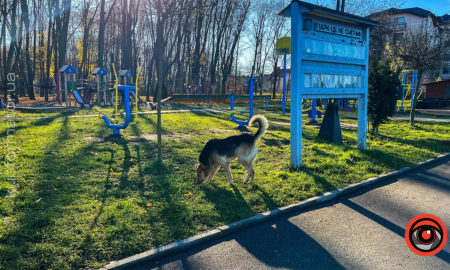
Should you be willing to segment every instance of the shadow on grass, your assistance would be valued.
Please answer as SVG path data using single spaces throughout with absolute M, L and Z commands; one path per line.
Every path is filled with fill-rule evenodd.
M 111 135 L 105 138 L 105 142 L 109 142 L 115 144 L 122 147 L 124 152 L 124 156 L 122 166 L 122 170 L 120 178 L 120 183 L 119 187 L 123 187 L 127 185 L 128 179 L 128 174 L 130 170 L 131 162 L 130 163 L 131 156 L 130 151 L 128 145 L 128 141 L 123 138 L 122 136 L 118 137 L 113 135 Z
M 37 244 L 43 241 L 48 241 L 47 228 L 53 225 L 63 214 L 63 207 L 70 204 L 76 197 L 69 194 L 80 187 L 78 181 L 61 181 L 54 175 L 60 175 L 67 176 L 70 169 L 71 171 L 74 162 L 78 162 L 86 157 L 86 155 L 79 155 L 66 164 L 55 151 L 59 151 L 63 150 L 64 144 L 71 139 L 71 135 L 68 125 L 68 117 L 63 119 L 60 131 L 58 137 L 54 143 L 47 147 L 48 151 L 44 154 L 38 163 L 40 167 L 38 172 L 38 176 L 35 182 L 26 187 L 23 192 L 19 193 L 15 199 L 15 207 L 14 211 L 22 214 L 18 220 L 18 229 L 5 237 L 5 244 L 12 246 L 19 250 L 21 255 L 14 258 L 9 258 L 7 266 L 12 268 L 19 267 L 23 267 L 22 263 L 25 258 L 30 257 L 38 258 L 38 265 L 43 268 L 47 268 L 51 266 L 51 262 L 44 255 L 28 249 L 34 244 Z M 40 120 L 33 125 L 48 125 L 61 116 Z
M 157 115 L 153 115 L 147 114 L 148 115 L 143 115 L 139 117 L 140 120 L 144 119 L 145 122 L 149 124 L 154 128 L 154 132 L 156 133 L 157 129 L 157 122 L 154 120 L 153 120 L 151 116 L 155 116 Z M 170 132 L 166 129 L 164 127 L 164 122 L 162 119 L 161 130 L 161 134 L 170 134 Z
M 367 149 L 362 151 L 361 152 L 364 160 L 366 160 L 374 164 L 379 165 L 386 168 L 390 170 L 395 170 L 402 167 L 414 165 L 415 163 L 408 161 L 404 159 L 399 156 L 392 154 L 386 152 L 378 149 Z
M 230 114 L 226 112 L 222 113 L 218 112 L 204 111 L 196 110 L 196 108 L 189 109 L 191 113 L 197 116 L 204 117 L 215 118 L 223 120 L 228 120 L 232 121 L 231 118 Z
M 426 149 L 430 151 L 435 152 L 441 153 L 450 151 L 450 141 L 446 140 L 435 139 L 429 138 L 425 139 L 409 140 L 390 136 L 384 135 L 379 135 L 380 138 L 386 139 L 400 144 L 413 146 L 413 147 L 421 149 L 425 148 Z
M 69 127 L 69 118 L 66 117 L 62 119 L 61 127 L 54 142 L 47 146 L 47 150 L 37 162 L 36 179 L 21 192 L 17 195 L 14 212 L 21 213 L 19 216 L 17 229 L 4 236 L 5 243 L 18 253 L 13 257 L 5 259 L 5 267 L 13 269 L 17 267 L 22 268 L 32 260 L 34 267 L 45 268 L 61 268 L 70 267 L 77 268 L 88 265 L 92 258 L 103 259 L 93 244 L 96 240 L 91 238 L 89 230 L 93 230 L 96 226 L 99 218 L 102 214 L 105 202 L 109 196 L 123 196 L 122 192 L 110 192 L 111 184 L 111 172 L 117 150 L 112 147 L 104 147 L 110 142 L 123 147 L 124 154 L 119 189 L 128 185 L 128 175 L 130 167 L 130 151 L 125 140 L 121 138 L 114 141 L 108 139 L 104 142 L 90 143 L 72 152 L 71 149 L 77 144 L 71 141 L 77 137 Z M 91 173 L 99 169 L 101 158 L 95 158 L 94 152 L 110 152 L 109 166 L 105 174 L 106 178 L 103 182 L 103 191 L 99 196 L 101 201 L 100 208 L 93 218 L 88 231 L 81 233 L 80 241 L 73 241 L 66 247 L 60 245 L 61 237 L 68 237 L 57 234 L 61 227 L 55 224 L 68 222 L 75 217 L 73 213 L 79 212 L 84 206 L 78 202 L 82 197 L 85 201 L 87 196 L 96 196 L 96 189 L 99 184 L 91 181 L 90 177 L 98 175 Z M 63 248 L 70 248 L 75 255 L 80 255 L 76 260 L 62 261 L 57 257 L 67 255 Z M 37 125 L 50 125 L 57 117 L 41 120 Z M 76 234 L 76 226 L 79 221 L 74 221 L 73 228 L 69 229 L 68 235 Z
M 195 225 L 192 220 L 190 211 L 188 210 L 187 203 L 179 192 L 180 188 L 180 183 L 176 181 L 179 176 L 178 171 L 168 167 L 163 164 L 162 173 L 158 175 L 158 165 L 156 155 L 156 143 L 149 142 L 139 145 L 134 145 L 134 149 L 138 155 L 136 159 L 138 179 L 134 188 L 139 194 L 140 199 L 145 202 L 152 202 L 155 204 L 147 214 L 148 222 L 152 228 L 152 233 L 148 242 L 149 246 L 157 246 L 182 239 L 192 235 L 195 231 Z M 171 155 L 165 152 L 164 156 Z M 146 193 L 147 189 L 149 194 Z M 135 178 L 133 182 L 136 182 Z
M 315 183 L 319 186 L 320 190 L 326 192 L 326 191 L 335 190 L 337 187 L 331 183 L 324 177 L 320 175 L 321 174 L 315 171 L 317 170 L 307 167 L 308 166 L 303 166 L 301 170 L 308 175 L 312 177 Z
M 31 126 L 39 127 L 43 126 L 47 126 L 53 123 L 55 120 L 63 118 L 67 118 L 68 120 L 68 116 L 72 115 L 76 112 L 62 112 L 57 115 L 40 119 L 34 120 L 27 120 L 27 121 L 31 122 L 26 125 L 16 126 L 14 129 L 15 133 L 16 132 L 20 130 L 28 128 Z M 8 130 L 3 131 L 5 132 L 0 133 L 0 138 L 6 137 L 8 132 Z M 20 120 L 21 122 L 24 120 Z
M 256 192 L 260 193 L 260 196 L 263 200 L 265 205 L 265 209 L 270 210 L 271 210 L 282 205 L 277 204 L 267 192 L 262 188 L 257 185 L 253 184 L 252 184 L 249 189 L 250 192 Z
M 232 190 L 226 189 L 213 184 L 206 184 L 200 186 L 200 190 L 202 190 L 206 197 L 209 202 L 213 203 L 220 216 L 220 220 L 226 224 L 251 216 L 255 214 L 254 212 L 243 197 L 239 190 L 234 184 L 231 186 Z

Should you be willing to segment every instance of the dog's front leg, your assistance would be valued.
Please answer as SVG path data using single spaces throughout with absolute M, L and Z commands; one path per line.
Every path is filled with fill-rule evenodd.
M 229 180 L 229 184 L 232 184 L 233 179 L 232 178 L 231 171 L 229 165 L 229 163 L 227 163 L 227 164 L 223 166 L 225 170 Z
M 211 181 L 214 176 L 220 168 L 220 165 L 215 165 L 215 166 L 212 172 L 209 177 L 208 177 L 206 182 L 207 182 Z

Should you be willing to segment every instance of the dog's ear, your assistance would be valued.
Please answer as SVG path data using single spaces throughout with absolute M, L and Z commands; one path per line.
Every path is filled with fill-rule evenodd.
M 197 168 L 197 169 L 201 168 L 199 169 L 205 170 L 207 167 L 202 163 L 198 163 Z

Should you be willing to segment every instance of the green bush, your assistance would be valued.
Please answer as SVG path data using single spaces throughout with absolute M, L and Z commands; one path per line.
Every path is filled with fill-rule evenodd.
M 369 76 L 369 82 L 368 93 L 369 97 L 368 108 L 368 116 L 372 129 L 371 133 L 377 133 L 380 125 L 388 119 L 394 113 L 396 104 L 398 90 L 400 85 L 399 74 L 400 70 L 397 68 L 392 68 L 390 61 L 375 61 L 370 65 Z

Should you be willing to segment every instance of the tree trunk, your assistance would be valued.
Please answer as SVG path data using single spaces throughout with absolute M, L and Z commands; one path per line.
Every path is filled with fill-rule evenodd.
M 63 0 L 62 3 L 62 11 L 60 19 L 61 19 L 61 26 L 59 34 L 59 42 L 58 46 L 59 52 L 59 65 L 65 64 L 66 60 L 67 44 L 67 39 L 68 29 L 71 11 L 71 0 Z
M 83 79 L 86 79 L 89 73 L 88 66 L 88 52 L 89 46 L 88 42 L 90 33 L 89 29 L 90 27 L 87 23 L 87 17 L 84 23 L 82 43 L 82 55 L 81 68 L 81 72 L 80 72 Z
M 36 76 L 36 70 L 37 52 L 37 44 L 38 36 L 37 31 L 38 33 L 38 26 L 37 28 L 38 22 L 38 17 L 37 8 L 38 7 L 34 6 L 33 11 L 33 15 L 34 19 L 33 24 L 33 53 L 32 70 L 34 74 L 33 76 L 33 80 Z M 42 93 L 42 92 L 40 87 L 39 86 L 40 94 Z M 42 69 L 39 70 L 42 72 Z M 41 97 L 43 96 L 41 95 L 40 95 Z
M 274 80 L 272 92 L 272 98 L 275 99 L 276 97 L 277 88 L 276 86 L 278 77 L 277 68 L 278 57 L 277 56 L 274 62 Z
M 99 26 L 98 39 L 98 43 L 97 66 L 99 67 L 103 67 L 104 61 L 104 53 L 105 33 L 105 29 L 106 25 L 105 18 L 105 0 L 101 0 L 100 7 L 100 17 Z
M 163 88 L 164 74 L 163 74 L 164 44 L 163 36 L 164 28 L 164 24 L 162 16 L 162 11 L 159 12 L 160 16 L 157 21 L 157 35 L 155 45 L 157 53 L 156 57 L 157 69 L 158 82 L 157 89 L 157 133 L 158 155 L 158 174 L 162 174 L 162 137 L 161 135 L 162 131 L 161 122 L 161 99 Z
M 147 79 L 148 81 L 146 89 L 146 101 L 150 101 L 150 95 L 154 95 L 152 92 L 151 94 L 153 76 L 153 69 L 155 54 L 154 55 L 150 61 L 149 60 L 147 71 L 148 69 L 147 75 Z
M 4 100 L 6 103 L 7 99 L 7 92 L 6 88 L 7 78 L 7 62 L 6 64 L 7 59 L 7 55 L 6 36 L 6 31 L 7 17 L 6 4 L 6 0 L 2 2 L 3 6 L 1 7 L 2 19 L 1 36 L 2 46 L 1 44 L 2 52 L 2 67 L 0 72 L 1 72 L 2 83 L 4 91 Z
M 24 22 L 26 36 L 25 41 L 25 59 L 27 68 L 26 77 L 26 86 L 28 94 L 30 100 L 35 100 L 34 89 L 33 90 L 34 75 L 34 71 L 31 62 L 29 46 L 30 40 L 30 27 L 29 12 L 28 7 L 27 0 L 21 0 L 22 18 L 23 24 Z
M 128 7 L 128 0 L 122 0 L 122 37 L 122 51 L 121 64 L 121 68 L 126 69 L 132 69 L 131 63 L 132 59 L 132 45 L 131 41 L 132 37 L 131 30 L 131 24 L 132 18 L 129 10 L 133 4 L 133 0 L 130 0 L 130 3 Z
M 49 11 L 48 9 L 49 15 L 49 19 L 47 35 L 47 45 L 46 58 L 45 79 L 45 84 L 44 82 L 45 88 L 44 97 L 46 102 L 50 101 L 49 100 L 49 96 L 48 98 L 50 87 L 51 87 L 50 82 L 50 78 L 51 58 L 51 54 L 53 45 L 52 44 L 51 36 L 53 25 L 52 14 L 50 4 L 49 5 Z M 59 98 L 57 95 L 56 99 L 59 100 Z
M 15 72 L 15 70 L 13 66 L 11 69 L 13 57 L 17 50 L 16 48 L 17 38 L 17 25 L 16 21 L 17 9 L 17 0 L 14 0 L 11 7 L 11 32 L 10 37 L 11 35 L 11 41 L 8 53 L 6 60 L 5 69 L 5 75 L 6 75 L 12 71 Z M 15 92 L 11 92 L 11 99 L 18 101 Z M 7 95 L 7 88 L 5 84 L 5 95 Z M 14 66 L 16 67 L 17 59 Z
M 201 53 L 203 52 L 200 51 L 201 43 L 202 28 L 203 22 L 204 17 L 202 12 L 203 2 L 202 0 L 197 0 L 197 18 L 196 25 L 195 44 L 194 57 L 193 61 L 192 74 L 192 81 L 195 85 L 199 85 L 200 71 L 200 61 Z

